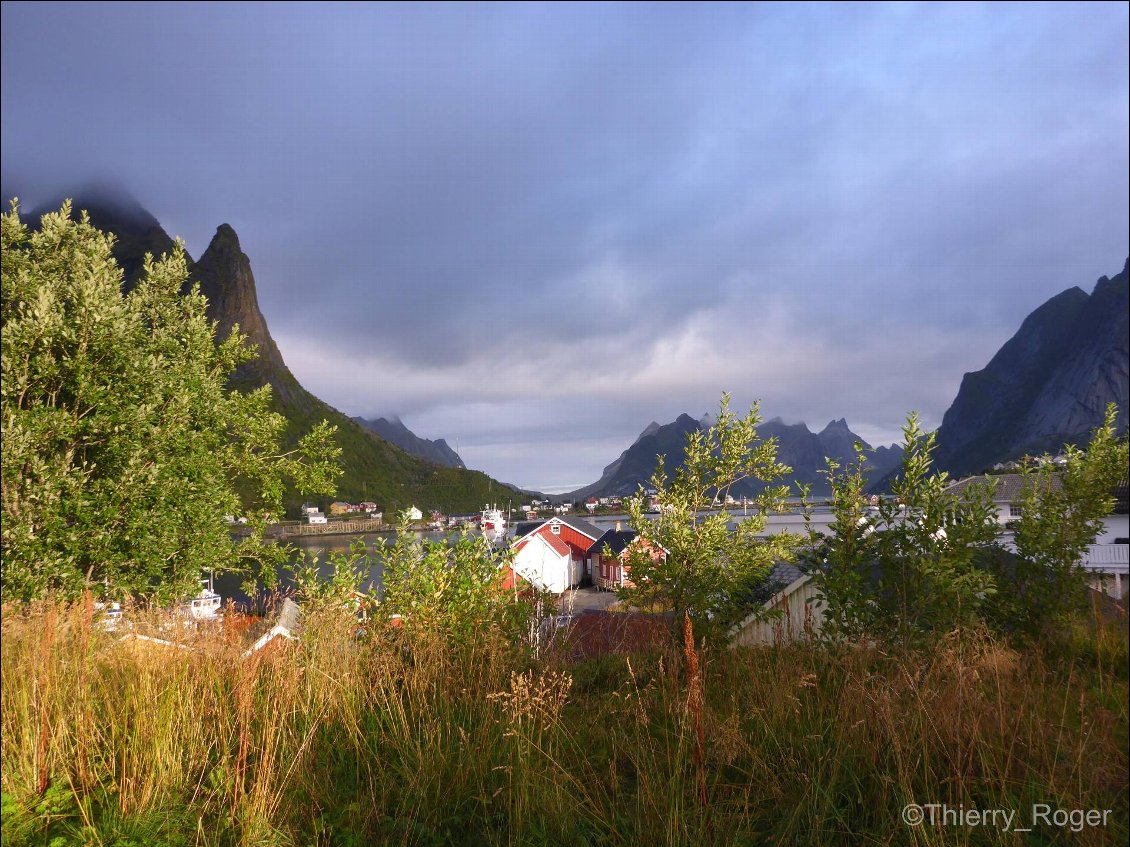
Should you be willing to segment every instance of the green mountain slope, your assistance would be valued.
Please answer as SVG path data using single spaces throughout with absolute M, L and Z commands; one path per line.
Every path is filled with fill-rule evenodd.
M 273 408 L 287 419 L 283 447 L 292 448 L 302 434 L 324 419 L 337 427 L 343 474 L 338 483 L 337 499 L 355 502 L 366 500 L 376 502 L 389 518 L 398 510 L 414 505 L 426 513 L 433 508 L 446 513 L 472 512 L 489 502 L 519 501 L 523 493 L 478 471 L 439 466 L 405 452 L 356 423 L 303 388 L 285 364 L 259 308 L 250 261 L 242 251 L 234 228 L 221 224 L 204 254 L 195 262 L 190 261 L 190 279 L 198 282 L 209 303 L 209 314 L 217 323 L 217 338 L 225 338 L 236 324 L 258 349 L 259 358 L 240 367 L 231 380 L 236 388 L 252 389 L 268 383 L 272 386 Z M 145 252 L 161 255 L 172 249 L 174 242 L 153 217 L 126 195 L 97 193 L 76 198 L 74 208 L 88 210 L 95 226 L 114 233 L 118 240 L 114 253 L 125 274 L 125 284 L 128 288 L 140 273 Z M 304 492 L 289 491 L 285 501 L 289 515 L 296 517 Z

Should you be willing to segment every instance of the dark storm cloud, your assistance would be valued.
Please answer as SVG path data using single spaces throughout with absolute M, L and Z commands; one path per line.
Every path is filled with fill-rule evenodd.
M 875 434 L 891 432 L 911 407 L 937 424 L 964 371 L 980 368 L 1031 309 L 1062 289 L 1118 271 L 1127 252 L 1127 13 L 1125 5 L 475 5 L 79 5 L 3 4 L 3 185 L 35 202 L 100 177 L 121 181 L 198 257 L 218 223 L 231 222 L 253 262 L 262 306 L 288 363 L 312 390 L 352 414 L 399 413 L 424 436 L 458 439 L 494 473 L 530 485 L 592 480 L 604 462 L 582 454 L 577 442 L 626 445 L 648 421 L 713 408 L 722 389 L 815 427 L 840 415 Z M 557 444 L 554 465 L 536 459 L 538 444 Z

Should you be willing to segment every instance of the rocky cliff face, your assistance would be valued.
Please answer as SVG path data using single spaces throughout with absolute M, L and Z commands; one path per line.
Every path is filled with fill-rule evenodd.
M 409 429 L 397 418 L 387 419 L 382 417 L 370 420 L 360 417 L 352 418 L 362 427 L 371 431 L 408 453 L 417 456 L 437 465 L 456 468 L 465 468 L 463 461 L 444 439 L 430 440 L 418 436 Z
M 235 373 L 235 380 L 255 385 L 270 384 L 277 395 L 286 402 L 296 402 L 302 389 L 285 364 L 258 305 L 256 288 L 249 258 L 242 252 L 237 234 L 226 222 L 219 227 L 205 252 L 192 269 L 191 278 L 199 283 L 201 293 L 208 299 L 208 316 L 217 322 L 217 340 L 225 340 L 236 327 L 258 351 L 258 358 L 240 366 Z
M 1076 286 L 1052 298 L 1027 317 L 1020 328 L 981 371 L 966 374 L 954 402 L 943 418 L 935 456 L 938 466 L 955 474 L 971 473 L 1027 453 L 1058 451 L 1066 443 L 1084 443 L 1092 429 L 1101 423 L 1107 402 L 1116 402 L 1120 408 L 1119 427 L 1125 432 L 1128 396 L 1128 275 L 1126 266 L 1114 279 L 1100 278 L 1091 296 Z
M 830 489 L 823 474 L 828 457 L 835 460 L 842 466 L 855 461 L 854 443 L 861 442 L 867 452 L 872 478 L 883 475 L 901 461 L 901 450 L 897 448 L 881 448 L 877 451 L 852 432 L 844 420 L 832 421 L 818 434 L 811 432 L 804 423 L 787 424 L 778 417 L 758 426 L 760 438 L 776 438 L 778 443 L 778 461 L 790 466 L 793 472 L 786 481 L 810 484 L 814 494 L 828 494 Z M 642 486 L 647 487 L 656 467 L 656 455 L 665 455 L 667 474 L 671 475 L 684 462 L 686 439 L 689 433 L 703 429 L 711 422 L 710 418 L 697 420 L 685 414 L 672 423 L 661 426 L 652 422 L 620 457 L 605 468 L 600 480 L 566 496 L 571 499 L 581 499 L 591 496 L 621 496 L 633 494 Z M 752 496 L 766 488 L 764 483 L 752 481 L 738 484 L 732 492 L 735 496 Z

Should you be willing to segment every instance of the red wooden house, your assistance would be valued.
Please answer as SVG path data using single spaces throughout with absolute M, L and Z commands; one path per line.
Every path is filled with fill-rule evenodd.
M 516 574 L 538 588 L 555 593 L 561 593 L 592 576 L 593 558 L 597 544 L 604 533 L 587 521 L 567 516 L 559 516 L 544 521 L 519 524 L 516 530 L 518 535 L 512 545 L 515 552 L 513 569 Z
M 649 543 L 639 539 L 635 530 L 621 530 L 618 522 L 616 528 L 605 532 L 593 549 L 593 582 L 599 588 L 607 590 L 633 586 L 627 561 L 635 548 L 646 544 L 654 560 L 658 560 L 666 555 L 666 551 L 652 547 Z

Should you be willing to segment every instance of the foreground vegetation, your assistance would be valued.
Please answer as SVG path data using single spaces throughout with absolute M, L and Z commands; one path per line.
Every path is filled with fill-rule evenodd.
M 900 817 L 907 802 L 1027 811 L 1037 802 L 1064 809 L 1113 809 L 1106 827 L 1037 828 L 1040 843 L 1115 844 L 1127 839 L 1127 644 L 1125 623 L 1083 623 L 1053 648 L 1014 650 L 992 640 L 967 638 L 896 656 L 878 649 L 796 646 L 696 652 L 705 697 L 688 697 L 687 655 L 661 651 L 574 663 L 544 652 L 540 660 L 488 633 L 461 643 L 409 631 L 371 629 L 358 639 L 352 615 L 328 607 L 308 617 L 302 640 L 244 661 L 230 634 L 196 635 L 189 650 L 127 640 L 98 628 L 91 606 L 42 603 L 4 610 L 2 638 L 2 768 L 4 844 L 24 844 L 816 844 L 1021 844 L 1026 836 L 990 827 L 907 826 Z M 700 755 L 695 727 L 704 728 Z

